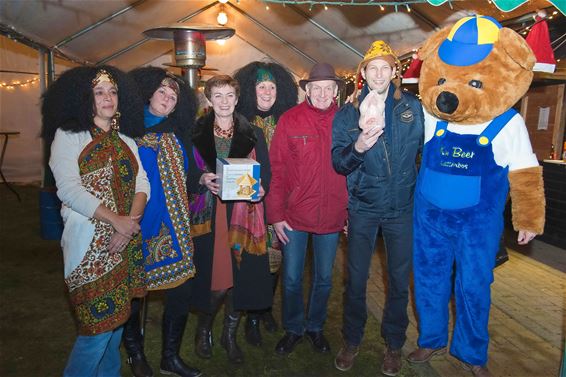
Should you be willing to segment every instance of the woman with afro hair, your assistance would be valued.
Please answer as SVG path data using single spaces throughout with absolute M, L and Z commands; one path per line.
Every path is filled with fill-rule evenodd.
M 298 96 L 298 90 L 297 85 L 293 77 L 285 67 L 273 62 L 264 62 L 254 61 L 241 68 L 235 73 L 234 78 L 239 82 L 241 89 L 240 99 L 237 105 L 236 110 L 247 118 L 250 123 L 262 129 L 268 146 L 269 147 L 279 117 L 286 111 L 297 104 Z M 264 320 L 264 327 L 269 332 L 275 332 L 278 327 L 270 308 L 258 311 L 248 311 L 245 329 L 245 338 L 248 343 L 255 346 L 261 346 L 262 340 L 259 325 L 260 320 Z M 273 293 L 275 291 L 279 275 L 278 271 L 280 266 L 281 256 L 280 246 L 272 226 L 268 225 L 268 252 L 270 256 L 270 268 L 272 280 Z
M 142 103 L 134 83 L 122 72 L 110 66 L 73 68 L 65 72 L 50 86 L 43 99 L 42 111 L 43 119 L 42 135 L 48 144 L 52 141 L 49 165 L 56 181 L 57 193 L 63 204 L 61 211 L 64 227 L 61 243 L 63 251 L 65 280 L 78 325 L 78 336 L 64 371 L 63 376 L 120 376 L 120 358 L 119 347 L 124 323 L 129 319 L 131 298 L 142 297 L 146 294 L 139 223 L 150 192 L 149 184 L 138 154 L 137 146 L 133 138 L 143 134 Z
M 152 193 L 141 222 L 142 246 L 148 290 L 165 290 L 165 303 L 162 321 L 162 353 L 160 371 L 167 374 L 173 374 L 183 377 L 194 377 L 202 375 L 200 371 L 187 365 L 180 357 L 179 350 L 187 319 L 195 269 L 193 261 L 194 248 L 189 225 L 189 209 L 186 185 L 187 175 L 187 155 L 185 147 L 190 127 L 194 124 L 196 109 L 196 98 L 191 88 L 181 79 L 158 67 L 143 67 L 132 71 L 128 74 L 138 84 L 144 103 L 144 136 L 136 139 L 142 164 L 147 173 Z M 125 327 L 123 339 L 132 373 L 136 377 L 150 377 L 154 374 L 145 357 L 140 312 L 141 300 L 133 300 L 132 305 L 132 314 Z

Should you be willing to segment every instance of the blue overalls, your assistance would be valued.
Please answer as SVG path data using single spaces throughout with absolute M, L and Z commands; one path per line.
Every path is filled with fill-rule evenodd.
M 495 164 L 491 141 L 517 112 L 511 109 L 493 120 L 480 135 L 461 135 L 447 131 L 447 122 L 438 120 L 433 138 L 425 144 L 422 163 L 415 194 L 414 223 L 414 273 L 416 305 L 419 319 L 419 347 L 436 349 L 447 346 L 449 315 L 448 306 L 453 288 L 456 302 L 456 318 L 450 352 L 459 359 L 473 365 L 485 365 L 487 361 L 487 350 L 489 341 L 488 326 L 490 303 L 490 285 L 493 280 L 493 268 L 503 228 L 503 212 L 508 191 L 508 168 Z

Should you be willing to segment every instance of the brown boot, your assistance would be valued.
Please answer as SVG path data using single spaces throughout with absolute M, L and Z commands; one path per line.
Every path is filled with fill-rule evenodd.
M 427 362 L 435 356 L 440 355 L 446 353 L 446 347 L 434 349 L 430 348 L 419 348 L 408 355 L 407 360 L 411 363 L 419 364 Z
M 391 376 L 395 376 L 400 373 L 401 367 L 401 349 L 397 349 L 395 350 L 387 348 L 384 355 L 383 365 L 381 370 L 384 375 Z
M 338 370 L 344 371 L 348 371 L 353 367 L 355 358 L 359 352 L 359 347 L 351 345 L 345 342 L 343 346 L 339 351 L 336 357 L 334 362 L 335 366 Z
M 466 370 L 471 371 L 473 376 L 476 377 L 493 377 L 487 368 L 488 367 L 476 365 L 472 365 L 465 363 L 463 363 L 463 368 Z

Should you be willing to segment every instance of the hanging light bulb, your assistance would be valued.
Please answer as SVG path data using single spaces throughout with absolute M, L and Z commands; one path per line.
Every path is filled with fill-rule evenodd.
M 224 26 L 228 22 L 228 18 L 226 13 L 223 8 L 217 15 L 217 20 L 218 24 Z
M 226 41 L 225 39 L 217 39 L 216 41 L 218 45 L 223 46 L 225 45 Z
M 220 3 L 225 4 L 230 0 L 218 0 Z

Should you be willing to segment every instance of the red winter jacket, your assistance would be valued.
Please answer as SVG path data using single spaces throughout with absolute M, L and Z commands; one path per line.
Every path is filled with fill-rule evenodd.
M 348 198 L 345 176 L 338 174 L 333 168 L 331 157 L 332 135 L 332 120 L 339 107 L 334 103 L 326 110 L 316 109 L 306 101 L 290 109 L 279 118 L 269 151 L 272 173 L 270 191 L 266 198 L 267 221 L 271 224 L 285 220 L 295 230 L 321 234 L 336 232 L 342 230 L 347 218 L 347 206 Z

